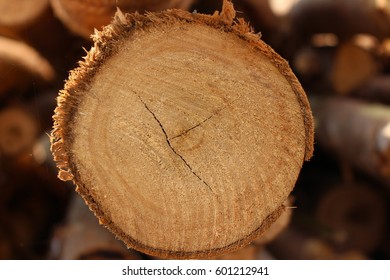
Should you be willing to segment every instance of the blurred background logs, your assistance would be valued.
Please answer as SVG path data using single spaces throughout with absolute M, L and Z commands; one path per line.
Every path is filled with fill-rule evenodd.
M 390 194 L 390 0 L 234 0 L 237 16 L 245 18 L 259 35 L 289 62 L 309 97 L 316 123 L 316 143 L 314 157 L 305 164 L 290 199 L 285 203 L 288 210 L 266 234 L 248 246 L 218 259 L 390 259 L 390 245 L 389 198 Z M 68 75 L 69 70 L 75 68 L 92 44 L 90 37 L 94 31 L 109 23 L 118 6 L 125 12 L 140 12 L 179 8 L 200 13 L 211 13 L 221 9 L 222 0 L 153 0 L 145 1 L 121 0 L 0 0 L 0 259 L 152 259 L 150 257 L 128 249 L 100 225 L 71 185 L 57 179 L 57 171 L 51 156 L 49 138 L 57 95 Z

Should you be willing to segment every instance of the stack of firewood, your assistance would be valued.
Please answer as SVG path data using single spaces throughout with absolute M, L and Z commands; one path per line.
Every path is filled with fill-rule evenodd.
M 304 165 L 294 191 L 284 206 L 286 210 L 266 232 L 248 246 L 229 254 L 216 257 L 220 259 L 374 259 L 390 257 L 389 223 L 390 163 L 390 2 L 374 0 L 235 0 L 237 17 L 244 17 L 271 47 L 288 61 L 308 95 L 315 122 L 316 141 L 314 157 Z M 181 9 L 197 13 L 211 13 L 222 8 L 222 0 L 119 1 L 87 0 L 20 0 L 14 1 L 0 0 L 0 110 L 0 259 L 150 259 L 151 257 L 127 248 L 99 223 L 80 197 L 74 191 L 74 186 L 57 179 L 57 170 L 51 153 L 49 135 L 53 125 L 52 117 L 58 93 L 63 87 L 69 73 L 92 46 L 92 38 L 95 29 L 101 30 L 103 25 L 109 24 L 118 7 L 124 12 L 161 11 L 167 9 Z

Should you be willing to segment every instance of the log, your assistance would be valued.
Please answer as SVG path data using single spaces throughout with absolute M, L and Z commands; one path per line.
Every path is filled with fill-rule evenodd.
M 378 75 L 374 77 L 368 81 L 363 85 L 351 93 L 351 96 L 360 98 L 367 101 L 372 102 L 380 103 L 390 105 L 390 75 L 386 74 L 381 74 L 383 75 Z
M 0 157 L 6 157 L 15 156 L 31 148 L 35 140 L 38 136 L 40 131 L 40 125 L 34 117 L 29 111 L 22 107 L 15 106 L 6 108 L 0 111 Z
M 11 91 L 16 92 L 25 90 L 30 87 L 32 88 L 33 84 L 39 85 L 51 83 L 55 77 L 55 72 L 49 62 L 33 49 L 24 43 L 14 40 L 0 37 L 0 98 Z
M 117 13 L 114 22 L 95 36 L 95 44 L 79 68 L 73 71 L 58 99 L 52 136 L 52 149 L 61 180 L 73 180 L 81 194 L 100 221 L 129 246 L 142 252 L 164 258 L 205 258 L 236 250 L 246 245 L 263 233 L 283 213 L 285 201 L 293 188 L 304 160 L 311 158 L 313 141 L 311 112 L 303 89 L 285 61 L 255 35 L 244 21 L 234 21 L 235 12 L 231 2 L 224 0 L 223 11 L 212 16 L 176 10 L 142 15 Z
M 291 32 L 299 32 L 303 38 L 310 38 L 312 34 L 321 33 L 332 33 L 339 37 L 341 40 L 348 39 L 357 34 L 370 34 L 382 40 L 383 39 L 390 36 L 390 28 L 389 5 L 387 1 L 367 0 L 345 0 L 341 1 L 333 0 L 299 0 L 293 7 L 289 15 L 290 19 Z
M 30 154 L 32 149 L 34 155 L 34 147 L 37 137 L 52 127 L 52 115 L 56 105 L 55 97 L 56 93 L 52 91 L 47 91 L 34 96 L 31 100 L 16 100 L 0 111 L 0 156 L 15 157 L 24 152 L 28 152 Z
M 331 73 L 331 80 L 334 90 L 338 93 L 344 95 L 350 94 L 354 90 L 358 88 L 378 74 L 379 70 L 379 64 L 371 52 L 352 42 L 346 42 L 339 46 L 335 55 L 335 59 Z
M 361 101 L 344 98 L 325 98 L 317 96 L 311 96 L 310 101 L 316 121 L 316 137 L 320 145 L 338 157 L 341 161 L 345 161 L 349 163 L 369 175 L 380 180 L 389 185 L 390 179 L 390 135 L 389 137 L 390 108 L 384 105 L 366 103 Z
M 86 38 L 89 38 L 95 29 L 100 29 L 111 22 L 117 8 L 119 8 L 124 12 L 129 12 L 162 11 L 162 10 L 175 8 L 180 9 L 188 9 L 194 0 L 150 0 L 146 1 L 126 0 L 51 0 L 52 6 L 56 14 L 71 31 Z
M 295 52 L 291 62 L 293 69 L 300 81 L 304 84 L 306 89 L 310 89 L 310 91 L 317 92 L 322 92 L 331 90 L 332 88 L 331 78 L 333 65 L 335 56 L 335 47 L 317 47 L 309 45 L 301 48 Z
M 0 35 L 5 37 L 24 42 L 34 49 L 51 63 L 57 74 L 60 74 L 60 79 L 61 83 L 65 78 L 69 70 L 75 67 L 79 57 L 83 54 L 81 47 L 89 46 L 88 42 L 76 36 L 71 34 L 58 18 L 54 14 L 49 0 L 38 0 L 34 1 L 28 0 L 20 0 L 14 1 L 0 0 L 0 11 L 3 11 L 0 15 Z
M 57 229 L 52 240 L 49 258 L 53 259 L 70 260 L 106 260 L 111 259 L 132 260 L 141 259 L 141 256 L 135 251 L 126 248 L 123 243 L 118 240 L 100 225 L 81 197 L 74 194 L 70 203 L 68 215 L 65 224 Z
M 384 200 L 380 194 L 374 190 L 373 186 L 368 186 L 356 184 L 348 185 L 336 186 L 324 194 L 318 204 L 316 215 L 320 223 L 338 233 L 338 235 L 343 237 L 335 244 L 339 247 L 350 250 L 354 249 L 366 253 L 371 253 L 376 250 L 383 239 L 385 231 L 386 217 L 386 205 Z
M 0 0 L 0 9 L 2 12 L 0 15 L 0 34 L 5 35 L 11 37 L 18 38 L 20 31 L 35 25 L 48 15 L 47 14 L 50 9 L 50 0 L 37 0 L 33 1 L 29 0 L 22 0 L 14 1 Z
M 345 0 L 341 1 L 333 0 L 298 0 L 292 7 L 289 12 L 285 17 L 286 22 L 283 26 L 283 29 L 274 33 L 277 34 L 283 32 L 282 38 L 273 45 L 286 58 L 290 60 L 294 57 L 295 52 L 306 45 L 317 35 L 329 35 L 339 42 L 343 42 L 348 40 L 358 34 L 366 34 L 374 36 L 380 40 L 382 40 L 390 36 L 390 11 L 388 2 L 384 1 L 370 0 Z

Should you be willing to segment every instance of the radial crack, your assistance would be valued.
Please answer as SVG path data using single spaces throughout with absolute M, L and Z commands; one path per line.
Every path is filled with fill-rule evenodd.
M 206 182 L 195 172 L 194 172 L 192 168 L 184 158 L 174 149 L 166 132 L 162 124 L 156 116 L 150 109 L 140 96 L 138 94 L 138 98 L 139 98 L 141 102 L 147 110 L 153 117 L 156 120 L 165 136 L 166 141 L 171 150 L 180 158 L 191 172 L 194 175 L 205 185 L 209 188 L 212 193 L 215 194 L 213 190 L 210 185 Z M 206 120 L 202 122 L 197 125 L 198 126 L 204 122 L 208 120 L 206 118 Z M 192 128 L 188 130 L 188 131 L 196 127 L 196 126 Z M 211 115 L 208 119 L 212 117 Z M 180 136 L 184 134 L 183 132 Z M 175 138 L 179 136 L 174 137 Z
M 190 131 L 200 126 L 212 118 L 216 115 L 220 113 L 224 110 L 229 106 L 232 104 L 242 96 L 239 96 L 239 97 L 235 99 L 230 103 L 216 111 L 211 115 L 202 121 L 177 135 L 171 138 L 168 138 L 168 140 L 172 140 L 180 137 L 186 134 Z
M 180 137 L 184 135 L 190 131 L 198 127 L 213 117 L 216 114 L 214 114 L 210 116 L 204 120 L 188 129 L 184 131 L 178 135 L 175 136 L 169 139 L 170 140 L 172 140 L 176 138 Z

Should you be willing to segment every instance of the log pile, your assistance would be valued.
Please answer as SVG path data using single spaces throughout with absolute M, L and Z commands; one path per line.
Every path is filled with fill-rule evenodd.
M 173 0 L 169 1 L 97 0 L 26 0 L 12 1 L 0 0 L 0 104 L 0 259 L 153 259 L 189 258 L 222 259 L 390 259 L 390 237 L 389 209 L 390 187 L 390 7 L 388 1 L 366 0 L 232 0 Z M 315 143 L 314 156 L 309 160 Z

